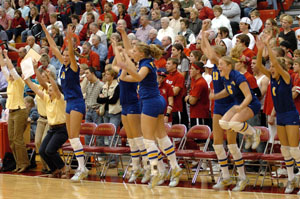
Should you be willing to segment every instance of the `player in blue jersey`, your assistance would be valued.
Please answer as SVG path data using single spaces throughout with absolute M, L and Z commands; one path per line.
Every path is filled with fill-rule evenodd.
M 139 82 L 139 95 L 142 103 L 141 126 L 144 139 L 144 143 L 147 150 L 151 168 L 151 173 L 152 177 L 149 186 L 151 188 L 157 185 L 161 180 L 161 175 L 158 166 L 158 162 L 159 150 L 155 142 L 156 138 L 157 139 L 159 146 L 169 159 L 172 169 L 172 173 L 169 186 L 177 186 L 182 170 L 179 166 L 176 159 L 175 150 L 173 145 L 166 133 L 164 122 L 164 112 L 166 104 L 165 100 L 160 94 L 158 87 L 156 72 L 156 68 L 153 62 L 153 58 L 160 58 L 163 52 L 155 45 L 148 45 L 140 43 L 133 47 L 131 54 L 135 62 L 140 64 L 138 71 L 126 52 L 124 52 L 124 64 L 122 60 L 118 61 L 118 65 L 123 69 L 120 79 L 129 82 Z M 124 42 L 128 40 L 126 33 L 123 29 L 120 31 Z M 119 59 L 123 59 L 120 56 Z
M 58 49 L 55 42 L 47 30 L 44 24 L 42 22 L 42 27 L 48 41 L 51 49 L 54 55 L 55 55 L 62 65 L 60 73 L 62 92 L 63 90 L 64 97 L 67 103 L 66 108 L 66 121 L 69 140 L 74 151 L 76 158 L 78 162 L 78 168 L 74 176 L 70 179 L 73 181 L 80 181 L 88 176 L 88 171 L 85 165 L 83 146 L 82 145 L 79 138 L 79 134 L 82 120 L 86 109 L 85 104 L 81 90 L 80 84 L 79 75 L 80 70 L 76 61 L 74 53 L 71 30 L 69 27 L 67 32 L 68 44 L 68 49 L 64 50 L 63 55 Z
M 213 141 L 214 142 L 213 146 L 217 156 L 219 165 L 220 165 L 222 172 L 222 178 L 218 181 L 219 182 L 212 187 L 217 190 L 224 189 L 229 186 L 234 182 L 230 177 L 228 166 L 228 162 L 227 155 L 223 146 L 224 130 L 219 126 L 219 121 L 226 112 L 234 105 L 234 101 L 232 97 L 228 96 L 228 97 L 214 101 L 213 118 L 213 134 L 214 132 Z M 224 89 L 224 84 L 217 67 L 220 58 L 226 54 L 226 50 L 221 46 L 216 46 L 212 47 L 209 43 L 208 39 L 205 33 L 205 24 L 202 33 L 201 48 L 203 52 L 214 65 L 212 73 L 213 89 L 211 92 L 216 94 L 220 92 Z M 229 139 L 228 144 L 235 144 L 237 142 L 231 143 Z
M 122 111 L 121 115 L 122 123 L 125 129 L 129 146 L 131 151 L 132 163 L 132 171 L 128 182 L 133 182 L 137 179 L 139 175 L 143 173 L 144 175 L 141 181 L 143 183 L 147 183 L 150 179 L 150 168 L 148 164 L 148 158 L 146 149 L 143 140 L 140 121 L 141 105 L 138 98 L 137 90 L 138 82 L 128 82 L 118 79 L 120 88 L 120 103 L 122 107 Z M 112 64 L 113 70 L 119 73 L 119 77 L 123 71 L 117 66 L 117 59 L 114 59 Z M 122 47 L 117 45 L 116 41 L 112 39 L 112 43 L 113 49 L 117 48 L 122 51 Z M 140 163 L 140 157 L 142 157 L 143 169 L 141 168 Z M 118 54 L 118 50 L 117 52 L 114 54 Z
M 277 133 L 280 141 L 281 147 L 281 152 L 284 158 L 286 166 L 288 173 L 288 182 L 284 193 L 292 193 L 294 189 L 297 184 L 297 180 L 294 174 L 293 169 L 294 159 L 299 169 L 300 165 L 299 134 L 299 114 L 294 104 L 292 91 L 292 81 L 283 57 L 279 58 L 276 58 L 269 44 L 269 42 L 272 36 L 265 33 L 262 38 L 264 38 L 263 41 L 258 39 L 256 44 L 258 49 L 257 60 L 257 68 L 271 80 L 271 92 L 274 105 L 274 108 L 272 112 L 273 117 L 276 113 L 277 125 Z M 267 47 L 269 56 L 271 62 L 269 70 L 262 66 L 262 52 L 265 46 Z M 300 194 L 300 191 L 297 193 Z

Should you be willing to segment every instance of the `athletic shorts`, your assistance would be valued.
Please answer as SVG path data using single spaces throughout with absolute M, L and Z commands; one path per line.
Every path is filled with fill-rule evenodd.
M 255 115 L 259 113 L 261 108 L 261 102 L 260 104 L 259 100 L 255 100 L 253 101 L 247 106 L 253 111 L 254 115 Z
M 72 110 L 73 111 L 76 111 L 82 113 L 84 115 L 86 111 L 86 109 L 84 99 L 78 98 L 74 98 L 76 99 L 71 99 L 67 100 L 66 111 L 66 113 L 70 114 Z
M 214 114 L 218 114 L 222 116 L 235 104 L 233 103 L 227 104 L 223 104 L 215 103 L 214 106 Z
M 277 125 L 283 126 L 288 125 L 299 125 L 299 114 L 297 110 L 293 110 L 295 111 L 291 111 L 283 113 L 276 113 Z
M 158 115 L 164 114 L 164 111 L 166 107 L 166 103 L 165 99 L 161 96 L 159 96 L 157 97 L 145 99 L 142 100 L 142 113 L 149 116 L 154 117 L 158 117 Z
M 141 114 L 141 104 L 140 102 L 136 102 L 138 103 L 130 104 L 122 105 L 122 110 L 121 114 L 127 116 L 125 115 L 132 114 Z

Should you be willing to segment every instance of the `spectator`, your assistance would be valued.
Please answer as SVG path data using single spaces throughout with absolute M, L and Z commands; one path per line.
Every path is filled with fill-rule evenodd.
M 256 9 L 257 5 L 257 0 L 244 0 L 243 2 L 242 0 L 240 4 L 242 17 L 250 17 L 250 12 Z
M 152 44 L 156 44 L 160 46 L 162 46 L 161 40 L 160 42 L 157 38 L 157 30 L 155 29 L 151 29 L 149 32 L 149 40 L 147 42 L 148 45 Z
M 51 35 L 57 46 L 58 46 L 62 47 L 63 43 L 63 37 L 60 32 L 58 27 L 56 27 L 55 25 L 51 27 Z
M 30 14 L 28 18 L 28 28 L 26 30 L 22 31 L 21 36 L 22 42 L 26 42 L 26 39 L 28 35 L 32 35 L 31 33 L 31 29 L 33 26 L 34 25 L 39 23 L 39 16 L 40 18 L 37 7 L 32 7 L 30 10 Z M 23 0 L 19 0 L 21 1 Z
M 107 39 L 109 40 L 113 32 L 116 32 L 116 23 L 115 25 L 112 15 L 110 13 L 106 13 L 108 14 L 105 14 L 104 18 L 104 22 L 102 23 L 101 28 L 102 32 L 103 32 L 107 35 Z
M 50 58 L 48 54 L 42 54 L 41 56 L 40 63 L 41 61 L 41 66 L 39 66 L 39 69 L 42 69 L 46 71 L 48 70 L 52 72 L 56 77 L 58 73 L 58 72 L 55 67 L 56 66 L 51 65 L 50 62 Z
M 194 44 L 196 41 L 194 33 L 189 29 L 189 20 L 186 18 L 180 20 L 180 26 L 181 24 L 180 32 L 177 34 L 180 35 L 184 36 L 188 45 L 190 44 Z
M 183 18 L 180 16 L 180 12 L 179 9 L 175 8 L 176 9 L 173 9 L 172 13 L 172 17 L 169 18 L 172 18 L 169 23 L 169 25 L 174 31 L 175 36 L 179 34 L 178 33 L 180 30 L 180 20 Z
M 147 16 L 145 15 L 144 15 L 140 17 L 140 23 L 141 27 L 138 28 L 135 34 L 137 38 L 138 39 L 142 42 L 146 43 L 148 41 L 149 37 L 150 30 L 154 28 L 150 25 L 149 26 L 149 21 Z
M 26 44 L 25 48 L 27 52 L 31 49 L 36 50 L 34 51 L 38 52 L 40 51 L 40 47 L 39 45 L 35 43 L 35 37 L 31 36 L 28 36 L 27 39 L 27 46 Z
M 19 7 L 18 10 L 20 10 L 22 14 L 22 18 L 23 17 L 25 21 L 27 21 L 29 14 L 29 13 L 31 9 L 29 7 L 25 5 L 25 0 L 19 0 L 18 3 L 19 3 Z
M 107 46 L 107 37 L 105 33 L 100 30 L 98 24 L 95 22 L 94 22 L 89 25 L 89 29 L 91 34 L 89 39 L 89 43 L 92 44 L 92 38 L 94 35 L 98 35 L 101 39 L 101 43 L 106 46 Z
M 48 11 L 48 8 L 44 5 L 42 5 L 40 9 L 39 23 L 43 23 L 42 22 L 46 25 L 49 25 L 50 23 L 50 19 Z
M 218 30 L 221 27 L 226 27 L 229 31 L 229 36 L 231 37 L 233 36 L 231 27 L 229 19 L 224 15 L 222 14 L 223 10 L 222 10 L 221 6 L 217 5 L 213 7 L 213 10 L 215 18 L 213 18 L 212 23 L 212 29 L 215 33 L 215 36 L 217 36 Z
M 233 35 L 237 34 L 237 33 L 239 29 L 240 17 L 241 11 L 239 5 L 237 3 L 233 2 L 230 0 L 223 0 L 223 5 L 222 3 L 221 7 L 223 11 L 222 13 L 230 20 L 232 30 L 233 34 Z
M 290 42 L 291 46 L 290 47 L 293 52 L 296 48 L 297 50 L 297 40 L 295 34 L 295 33 L 291 28 L 291 27 L 293 23 L 293 18 L 289 15 L 287 15 L 283 17 L 281 23 L 283 29 L 284 30 L 279 33 L 279 37 L 280 37 L 289 42 Z
M 164 16 L 170 16 L 172 12 L 173 8 L 173 5 L 171 0 L 163 0 L 163 3 L 160 7 L 160 9 L 163 13 L 164 11 Z
M 202 20 L 207 19 L 207 18 L 212 19 L 214 18 L 214 14 L 212 9 L 208 7 L 204 6 L 204 2 L 202 0 L 199 0 L 195 1 L 195 7 L 198 11 L 199 12 L 198 17 L 198 18 Z
M 139 19 L 141 15 L 140 14 L 140 10 L 142 6 L 137 0 L 130 0 L 131 4 L 128 8 L 127 11 L 131 18 L 131 23 L 134 28 L 138 27 Z
M 104 13 L 100 15 L 97 22 L 100 24 L 102 24 L 105 20 L 106 13 L 107 14 L 111 14 L 112 18 L 113 23 L 114 22 L 117 22 L 117 17 L 115 13 L 113 12 L 112 11 L 113 4 L 110 2 L 106 2 L 104 5 Z
M 49 17 L 50 21 L 50 25 L 47 26 L 47 30 L 51 35 L 52 26 L 54 26 L 58 27 L 60 32 L 63 32 L 64 28 L 62 23 L 61 21 L 57 21 L 57 14 L 53 13 L 54 14 L 50 14 L 50 19 Z
M 5 0 L 4 3 L 3 7 L 6 13 L 6 14 L 10 16 L 10 18 L 14 18 L 15 11 L 11 6 L 11 1 L 9 0 Z
M 17 10 L 16 9 L 15 14 L 13 20 L 12 19 L 11 29 L 7 30 L 7 34 L 9 41 L 10 39 L 9 43 L 15 43 L 16 38 L 21 35 L 22 31 L 24 31 L 25 30 L 27 26 L 25 21 L 22 17 L 21 15 L 21 11 Z
M 49 15 L 50 15 L 56 12 L 56 8 L 55 7 L 50 1 L 51 0 L 43 0 L 43 4 L 41 5 L 45 5 L 43 6 L 47 7 Z M 43 11 L 41 10 L 40 9 L 40 14 L 43 14 L 41 12 Z
M 260 33 L 263 26 L 263 23 L 261 19 L 260 18 L 260 12 L 257 10 L 253 10 L 255 11 L 251 11 L 250 15 L 251 19 L 250 30 L 251 33 L 256 33 L 256 34 Z
M 187 43 L 186 38 L 182 35 L 177 35 L 175 38 L 174 44 L 175 44 L 177 43 L 182 45 L 184 49 L 183 51 L 186 56 L 189 56 L 191 51 L 188 47 L 187 49 Z M 192 45 L 191 43 L 190 45 Z
M 94 16 L 94 20 L 99 18 L 99 14 L 94 10 L 94 4 L 92 2 L 88 2 L 85 4 L 86 8 L 86 13 L 85 11 L 81 18 L 80 23 L 81 24 L 83 25 L 87 23 L 88 19 L 87 21 L 87 15 L 88 13 L 92 13 Z
M 127 13 L 126 10 L 125 5 L 123 3 L 119 3 L 117 6 L 118 10 L 118 14 L 117 18 L 118 20 L 122 19 L 126 21 L 127 27 L 128 29 L 132 29 L 131 18 Z
M 162 3 L 160 0 L 154 0 L 152 5 L 151 14 L 153 10 L 154 11 L 158 11 L 160 16 L 163 17 L 167 15 L 163 12 L 162 12 L 160 8 Z
M 226 51 L 226 55 L 228 56 L 229 55 L 232 48 L 232 41 L 229 37 L 229 30 L 225 27 L 220 27 L 218 31 L 218 34 L 216 39 L 215 40 L 216 45 L 219 45 L 224 47 Z
M 202 29 L 206 26 L 206 31 L 208 34 L 208 38 L 211 43 L 215 37 L 215 33 L 212 29 L 212 27 L 211 29 L 212 24 L 210 19 L 205 19 L 204 21 L 203 19 Z M 202 31 L 203 30 L 201 30 L 197 37 L 197 39 L 201 39 L 201 35 Z
M 69 26 L 72 32 L 72 38 L 74 38 L 76 40 L 75 43 L 77 46 L 80 46 L 80 39 L 78 35 L 73 31 L 75 31 L 75 27 L 73 23 L 69 23 L 71 24 L 68 24 L 68 28 Z M 68 41 L 66 37 L 63 42 L 62 51 L 64 51 L 64 50 L 68 45 Z
M 183 9 L 179 0 L 175 0 L 171 3 L 173 3 L 173 10 L 176 9 L 178 9 L 180 11 L 180 15 L 182 18 L 186 18 L 186 15 L 184 9 Z
M 81 31 L 83 27 L 83 25 L 79 23 L 80 20 L 78 15 L 73 14 L 72 16 L 71 14 L 71 19 L 73 26 L 74 24 L 75 29 L 74 33 L 77 35 L 79 35 L 79 34 Z
M 252 50 L 253 50 L 253 49 L 255 45 L 255 39 L 251 33 L 249 32 L 251 21 L 249 18 L 245 17 L 241 19 L 240 23 L 240 27 L 241 33 L 234 35 L 233 39 L 232 40 L 232 47 L 234 47 L 236 43 L 236 39 L 238 35 L 243 34 L 247 34 L 250 39 L 249 47 L 248 45 L 247 47 Z
M 164 59 L 167 60 L 168 60 L 169 57 L 170 59 L 172 52 L 172 38 L 169 36 L 164 36 L 162 40 L 161 39 L 162 47 L 163 47 L 165 52 L 166 52 L 163 56 Z
M 99 55 L 95 52 L 91 50 L 92 45 L 88 42 L 84 42 L 83 46 L 82 44 L 82 49 L 83 51 L 80 57 L 78 62 L 81 63 L 79 64 L 86 63 L 89 67 L 93 67 L 96 69 L 94 70 L 100 71 L 100 60 Z
M 172 47 L 172 53 L 171 57 L 174 58 L 178 59 L 179 61 L 177 68 L 180 73 L 184 76 L 186 85 L 187 85 L 187 82 L 189 74 L 188 75 L 189 67 L 189 61 L 187 57 L 184 53 L 184 46 L 179 43 L 175 43 Z
M 74 13 L 73 14 L 79 15 L 83 14 L 83 12 L 85 9 L 85 2 L 80 0 L 72 0 L 72 6 L 74 10 Z
M 0 24 L 3 28 L 6 31 L 10 29 L 11 28 L 12 18 L 13 17 L 11 17 L 7 14 L 6 13 L 4 9 L 5 8 L 0 7 Z
M 161 24 L 162 28 L 159 30 L 157 38 L 158 38 L 161 42 L 164 36 L 168 36 L 171 37 L 171 41 L 174 41 L 175 39 L 175 34 L 173 28 L 172 29 L 169 25 L 170 21 L 168 17 L 165 17 L 161 18 Z
M 89 29 L 89 25 L 95 21 L 94 15 L 91 13 L 87 13 L 87 23 L 85 23 L 82 29 L 79 34 L 80 41 L 86 41 L 88 39 L 88 35 L 90 30 Z
M 256 54 L 256 53 L 247 47 L 249 45 L 250 41 L 250 40 L 248 36 L 249 35 L 243 34 L 239 34 L 236 38 L 236 43 L 240 45 L 241 47 L 238 49 L 241 50 L 243 55 L 245 56 L 243 57 L 247 57 L 251 58 L 257 55 Z M 251 74 L 253 73 L 251 67 L 251 65 L 248 65 L 247 71 L 251 73 Z
M 35 104 L 33 97 L 29 96 L 26 96 L 24 99 L 25 104 L 26 108 L 29 113 L 27 120 L 27 121 L 30 125 L 30 140 L 32 140 L 34 139 L 37 125 L 37 121 L 39 117 L 39 115 L 36 107 Z
M 198 12 L 197 9 L 193 8 L 191 9 L 190 10 L 190 18 L 189 29 L 193 31 L 194 35 L 198 35 L 202 27 L 202 22 L 199 18 L 198 16 Z
M 58 0 L 58 5 L 56 11 L 59 15 L 64 27 L 65 29 L 67 26 L 67 24 L 71 22 L 70 16 L 72 13 L 70 4 L 66 1 L 68 0 Z
M 159 31 L 160 28 L 161 30 L 161 18 L 160 11 L 158 10 L 152 10 L 151 13 L 151 20 L 150 25 L 158 31 Z
M 194 5 L 194 1 L 192 0 L 185 0 L 181 1 L 181 7 L 184 9 L 185 13 L 187 16 L 188 17 L 190 16 L 190 12 Z
M 18 54 L 19 56 L 17 62 L 17 67 L 21 67 L 21 64 L 20 66 L 21 62 L 26 55 L 27 53 L 26 49 L 23 47 L 22 47 L 18 49 Z
M 95 35 L 93 36 L 92 37 L 92 49 L 91 47 L 92 51 L 93 51 L 99 55 L 100 61 L 100 71 L 103 72 L 104 72 L 105 61 L 107 57 L 108 51 L 107 46 L 101 43 L 101 37 L 97 36 L 99 35 Z

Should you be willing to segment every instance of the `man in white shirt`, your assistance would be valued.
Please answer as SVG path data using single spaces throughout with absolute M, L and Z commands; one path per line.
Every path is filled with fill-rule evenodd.
M 241 34 L 245 34 L 249 36 L 250 40 L 250 42 L 248 48 L 252 50 L 254 49 L 255 43 L 255 39 L 253 35 L 249 32 L 251 21 L 248 17 L 243 17 L 240 22 L 240 25 L 239 25 L 241 33 L 234 35 L 233 39 L 232 40 L 232 47 L 234 47 L 236 43 L 236 37 Z
M 25 21 L 27 20 L 29 15 L 30 9 L 28 6 L 25 6 L 25 0 L 19 0 L 19 4 L 20 8 L 17 10 L 20 10 L 22 14 L 22 19 L 23 17 Z
M 91 33 L 92 33 L 89 40 L 89 42 L 92 46 L 92 39 L 94 35 L 98 35 L 101 39 L 101 43 L 106 46 L 107 46 L 107 35 L 98 28 L 98 24 L 95 22 L 94 22 L 90 24 L 89 27 Z
M 35 43 L 35 37 L 31 36 L 28 36 L 27 39 L 27 44 L 29 44 L 25 46 L 25 48 L 27 52 L 31 49 L 35 50 L 38 54 L 40 51 L 40 47 L 39 45 Z
M 171 41 L 175 41 L 175 36 L 173 28 L 172 29 L 169 25 L 170 21 L 168 17 L 163 17 L 162 19 L 161 17 L 161 22 L 162 28 L 159 30 L 157 38 L 161 41 L 162 41 L 163 37 L 168 36 L 173 40 Z
M 86 11 L 82 16 L 80 21 L 80 25 L 81 24 L 83 25 L 87 23 L 86 17 L 87 15 L 87 13 L 92 12 L 95 17 L 95 21 L 96 20 L 99 18 L 99 14 L 94 10 L 93 11 L 94 7 L 94 6 L 92 2 L 87 2 L 86 5 Z
M 180 33 L 180 21 L 182 18 L 180 16 L 180 10 L 178 9 L 173 9 L 172 14 L 172 18 L 174 18 L 170 21 L 169 26 L 169 27 L 173 28 L 175 36 L 179 35 L 178 34 L 179 31 Z
M 47 26 L 47 30 L 51 35 L 52 31 L 52 27 L 53 25 L 59 28 L 60 33 L 63 33 L 63 25 L 61 21 L 57 21 L 57 14 L 53 13 L 52 13 L 49 18 L 50 20 L 50 25 Z

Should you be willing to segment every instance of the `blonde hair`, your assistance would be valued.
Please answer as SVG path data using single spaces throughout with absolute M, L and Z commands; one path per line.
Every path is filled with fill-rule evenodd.
M 187 45 L 187 42 L 185 36 L 182 35 L 178 35 L 175 37 L 175 41 L 177 37 L 182 43 L 183 43 L 183 45 L 184 49 Z
M 287 15 L 283 17 L 282 20 L 285 20 L 290 24 L 294 23 L 293 22 L 293 18 L 289 15 Z
M 244 49 L 245 48 L 240 45 L 234 45 L 236 46 L 232 48 L 230 52 L 230 55 L 232 59 L 239 60 L 243 54 L 242 53 Z
M 235 65 L 236 62 L 230 57 L 228 56 L 225 56 L 221 57 L 221 61 L 222 59 L 227 65 L 231 65 L 231 68 L 234 69 Z
M 226 50 L 224 46 L 216 45 L 217 46 L 213 46 L 213 48 L 216 54 L 222 57 L 226 55 Z
M 222 15 L 223 10 L 221 6 L 217 5 L 216 4 L 213 8 L 213 11 L 217 11 L 221 13 Z
M 286 71 L 288 71 L 287 65 L 285 63 L 285 58 L 283 57 L 280 57 L 276 58 L 277 61 L 282 68 Z
M 258 10 L 254 10 L 249 13 L 252 14 L 253 14 L 258 17 L 260 16 L 260 12 Z
M 154 58 L 155 59 L 160 59 L 161 55 L 162 57 L 163 52 L 162 50 L 158 48 L 155 44 L 148 45 L 144 43 L 138 43 L 136 46 L 139 51 L 144 53 L 145 57 L 150 56 Z
M 300 65 L 300 58 L 296 58 L 294 61 L 294 63 L 296 63 Z
M 295 57 L 295 55 L 296 55 L 300 56 L 300 49 L 296 49 L 296 51 L 295 49 L 293 53 Z

